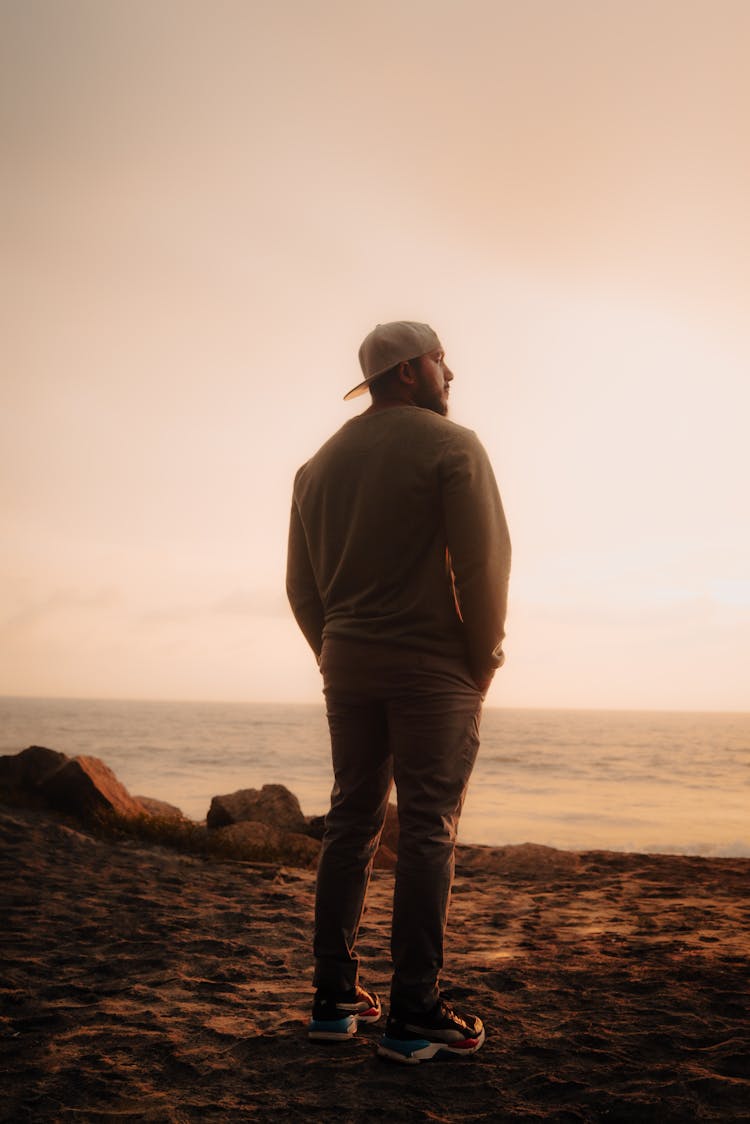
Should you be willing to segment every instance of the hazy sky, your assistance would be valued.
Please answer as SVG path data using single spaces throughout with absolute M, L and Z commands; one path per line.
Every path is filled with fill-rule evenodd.
M 356 349 L 375 322 L 398 318 L 428 320 L 442 337 L 453 370 L 452 417 L 478 431 L 495 466 L 515 545 L 506 661 L 488 700 L 493 705 L 750 709 L 750 323 L 750 3 L 735 0 L 273 0 L 0 0 L 1 262 L 2 399 L 0 408 L 0 694 L 307 701 L 319 697 L 318 670 L 287 609 L 283 589 L 287 521 L 293 472 L 336 427 L 367 403 L 340 399 L 359 378 Z

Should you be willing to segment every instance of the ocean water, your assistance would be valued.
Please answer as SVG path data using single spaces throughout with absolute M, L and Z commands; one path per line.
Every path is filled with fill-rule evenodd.
M 750 857 L 750 713 L 722 713 L 567 711 L 486 708 L 482 720 L 482 743 L 462 818 L 460 836 L 464 842 L 494 844 L 532 842 L 568 849 L 602 849 Z M 323 705 L 291 705 L 41 699 L 0 697 L 0 754 L 14 753 L 36 743 L 67 753 L 100 756 L 134 795 L 147 795 L 171 802 L 196 821 L 205 818 L 212 796 L 269 783 L 283 783 L 297 795 L 306 815 L 326 811 L 332 780 Z

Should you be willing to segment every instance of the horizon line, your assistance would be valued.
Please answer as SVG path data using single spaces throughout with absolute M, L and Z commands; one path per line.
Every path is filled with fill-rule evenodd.
M 69 695 L 0 694 L 0 701 L 21 701 L 85 703 L 93 702 L 112 703 L 160 703 L 172 705 L 257 706 L 326 706 L 323 698 L 313 700 L 307 699 L 284 700 L 272 699 L 230 699 L 120 696 L 104 695 L 91 696 Z M 503 711 L 558 712 L 685 714 L 719 714 L 745 716 L 750 717 L 750 710 L 718 707 L 708 708 L 656 706 L 554 705 L 522 705 L 485 703 L 483 710 Z

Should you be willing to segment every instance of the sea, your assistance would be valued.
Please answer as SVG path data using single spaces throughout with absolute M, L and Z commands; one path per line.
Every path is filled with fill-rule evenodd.
M 599 849 L 712 856 L 750 856 L 750 713 L 506 709 L 487 707 L 482 715 L 482 742 L 461 821 L 461 842 L 500 845 L 530 842 L 570 850 Z M 30 745 L 43 745 L 68 754 L 101 757 L 133 795 L 152 796 L 178 806 L 190 819 L 205 820 L 212 796 L 273 783 L 285 784 L 298 798 L 306 815 L 325 812 L 333 782 L 323 705 L 14 698 L 0 698 L 0 755 L 15 753 Z

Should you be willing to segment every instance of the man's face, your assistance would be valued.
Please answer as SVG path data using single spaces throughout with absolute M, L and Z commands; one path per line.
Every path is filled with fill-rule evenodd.
M 414 404 L 445 416 L 448 412 L 449 384 L 455 376 L 445 362 L 444 353 L 440 348 L 422 356 L 410 363 L 417 379 L 414 394 Z

